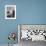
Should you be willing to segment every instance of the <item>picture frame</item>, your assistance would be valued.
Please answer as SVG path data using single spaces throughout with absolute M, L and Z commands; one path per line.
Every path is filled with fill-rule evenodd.
M 16 5 L 5 5 L 5 19 L 16 19 Z

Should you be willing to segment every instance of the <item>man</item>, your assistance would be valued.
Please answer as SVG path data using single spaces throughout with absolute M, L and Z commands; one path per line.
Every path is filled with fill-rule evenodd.
M 12 9 L 8 11 L 7 12 L 7 16 L 8 18 L 11 17 L 9 18 L 15 17 L 15 11 L 16 10 Z

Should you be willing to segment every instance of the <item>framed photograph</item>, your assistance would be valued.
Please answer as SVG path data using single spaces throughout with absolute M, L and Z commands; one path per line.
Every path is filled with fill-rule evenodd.
M 5 5 L 5 19 L 16 19 L 16 5 Z

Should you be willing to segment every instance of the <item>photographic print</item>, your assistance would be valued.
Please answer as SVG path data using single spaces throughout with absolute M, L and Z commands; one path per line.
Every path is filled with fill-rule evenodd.
M 5 5 L 5 19 L 16 19 L 16 5 Z

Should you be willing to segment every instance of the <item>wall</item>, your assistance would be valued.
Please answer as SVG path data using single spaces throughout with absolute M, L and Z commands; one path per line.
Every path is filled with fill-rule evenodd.
M 16 0 L 0 0 L 0 44 L 7 44 L 9 42 L 8 37 L 9 33 L 12 32 L 16 32 L 16 36 L 18 31 L 17 30 L 17 23 L 16 22 L 18 21 L 14 20 L 6 20 L 5 17 L 5 5 L 9 5 L 7 4 L 11 5 L 9 4 L 14 5 L 16 4 Z M 17 40 L 19 38 L 16 38 L 16 39 L 15 43 L 19 42 Z
M 17 0 L 17 4 L 16 2 L 17 6 L 17 23 L 22 24 L 46 24 L 46 0 Z
M 15 31 L 17 35 L 18 30 L 17 29 L 17 25 L 20 24 L 46 24 L 46 0 L 0 0 L 0 44 L 3 43 L 3 44 L 7 44 L 8 42 L 7 35 L 8 37 L 9 32 L 14 31 Z M 4 13 L 5 9 L 5 5 L 7 5 L 8 4 L 13 4 L 11 5 L 16 4 L 16 20 L 5 20 L 5 14 Z M 17 44 L 17 39 L 16 42 Z

